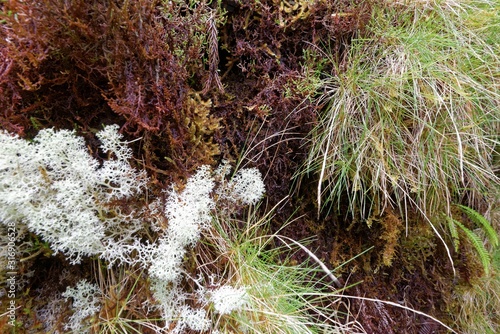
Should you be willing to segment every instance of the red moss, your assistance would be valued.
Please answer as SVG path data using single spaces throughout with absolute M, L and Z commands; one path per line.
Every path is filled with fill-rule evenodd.
M 76 128 L 85 133 L 94 132 L 104 124 L 117 123 L 122 126 L 122 130 L 135 138 L 141 136 L 146 137 L 151 147 L 142 153 L 151 167 L 170 168 L 174 173 L 186 175 L 200 164 L 213 162 L 212 157 L 196 151 L 201 148 L 190 144 L 190 131 L 186 119 L 194 119 L 188 101 L 192 91 L 200 89 L 202 79 L 208 74 L 203 65 L 204 41 L 202 35 L 210 9 L 202 4 L 194 8 L 174 2 L 168 4 L 158 1 L 141 0 L 129 2 L 115 1 L 103 2 L 41 0 L 7 1 L 3 6 L 3 23 L 0 27 L 0 106 L 3 112 L 0 116 L 0 126 L 4 129 L 21 134 L 29 134 L 42 127 Z M 164 157 L 177 158 L 175 163 L 166 163 Z

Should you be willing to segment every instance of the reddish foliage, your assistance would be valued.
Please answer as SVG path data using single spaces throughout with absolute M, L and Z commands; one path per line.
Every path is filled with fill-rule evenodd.
M 82 0 L 61 1 L 53 0 L 33 1 L 7 1 L 3 6 L 3 23 L 0 28 L 0 106 L 4 112 L 0 116 L 0 126 L 7 130 L 23 134 L 39 127 L 80 128 L 83 132 L 94 131 L 107 123 L 117 123 L 122 125 L 122 130 L 136 137 L 146 134 L 156 147 L 160 142 L 164 147 L 159 154 L 163 156 L 177 156 L 181 159 L 194 155 L 189 150 L 188 130 L 185 119 L 191 117 L 185 107 L 191 88 L 188 84 L 188 79 L 200 79 L 205 71 L 202 65 L 202 40 L 195 35 L 203 26 L 206 7 L 202 6 L 193 9 L 171 3 L 169 8 L 161 8 L 158 1 L 141 0 L 129 2 L 115 1 L 90 2 Z M 201 162 L 210 162 L 211 157 L 204 157 L 200 151 Z M 178 172 L 194 166 L 184 166 L 181 161 Z M 146 156 L 153 157 L 153 153 L 145 152 Z
M 341 46 L 347 39 L 364 27 L 370 16 L 370 7 L 368 1 L 345 1 L 345 0 L 309 2 L 303 1 L 279 2 L 271 0 L 263 1 L 244 1 L 230 7 L 231 15 L 225 28 L 222 32 L 222 47 L 230 52 L 229 64 L 237 63 L 244 74 L 255 75 L 286 71 L 287 69 L 298 70 L 302 61 L 303 51 L 313 46 L 323 46 L 331 44 L 337 48 Z
M 126 118 L 125 128 L 130 131 L 147 130 L 157 132 L 170 121 L 175 122 L 175 112 L 180 109 L 187 90 L 186 83 L 187 72 L 174 55 L 175 41 L 168 47 L 168 38 L 177 33 L 187 28 L 159 18 L 153 1 L 138 1 L 122 4 L 120 0 L 104 3 L 75 0 L 66 2 L 45 0 L 47 1 L 11 1 L 4 6 L 4 12 L 16 13 L 6 17 L 7 23 L 2 26 L 2 54 L 4 62 L 12 65 L 2 75 L 2 107 L 10 112 L 2 120 L 6 128 L 11 116 L 28 118 L 31 114 L 27 110 L 49 110 L 44 116 L 51 119 L 59 113 L 66 114 L 90 107 L 101 110 L 79 116 L 83 124 L 89 123 L 96 114 L 112 110 Z M 62 104 L 54 107 L 53 102 Z M 20 125 L 26 127 L 28 123 Z

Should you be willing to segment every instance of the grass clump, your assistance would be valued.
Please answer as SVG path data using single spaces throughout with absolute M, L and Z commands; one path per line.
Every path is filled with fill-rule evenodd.
M 246 305 L 237 311 L 226 315 L 221 314 L 212 322 L 218 324 L 218 329 L 225 333 L 238 332 L 265 333 L 350 333 L 364 332 L 361 326 L 348 315 L 338 311 L 343 305 L 339 291 L 334 289 L 334 282 L 329 277 L 332 273 L 327 273 L 310 261 L 300 264 L 292 264 L 291 257 L 295 252 L 305 249 L 303 245 L 293 241 L 288 242 L 287 238 L 276 234 L 266 235 L 261 232 L 268 230 L 268 225 L 272 218 L 271 213 L 261 218 L 257 214 L 257 210 L 251 209 L 245 221 L 227 217 L 217 217 L 214 223 L 215 227 L 207 238 L 212 243 L 200 253 L 209 254 L 208 248 L 216 248 L 218 252 L 210 256 L 225 265 L 218 265 L 221 275 L 225 278 L 226 284 L 235 287 L 246 287 Z M 215 263 L 207 260 L 202 263 Z
M 414 231 L 427 242 L 430 238 L 415 228 L 420 220 L 428 222 L 444 247 L 456 279 L 470 283 L 484 272 L 485 278 L 493 280 L 494 270 L 490 270 L 490 250 L 483 245 L 488 237 L 492 246 L 498 243 L 495 222 L 484 219 L 495 205 L 500 183 L 498 165 L 499 149 L 500 93 L 500 39 L 500 4 L 496 1 L 483 0 L 449 1 L 372 1 L 370 20 L 358 34 L 344 44 L 344 48 L 311 47 L 305 65 L 306 73 L 313 73 L 319 80 L 313 98 L 320 109 L 317 125 L 310 135 L 311 151 L 299 177 L 312 174 L 317 182 L 318 213 L 340 212 L 354 222 L 366 222 L 367 226 L 356 229 L 360 233 L 374 233 L 373 222 L 381 222 L 383 227 L 382 242 L 404 244 L 394 224 L 391 231 L 384 224 L 384 218 L 391 212 L 402 220 L 401 230 Z M 408 271 L 419 259 L 412 263 L 405 262 L 413 256 L 407 249 L 396 255 L 403 260 Z M 436 272 L 426 278 L 433 284 L 446 274 Z M 384 266 L 390 267 L 392 257 L 384 257 Z M 493 300 L 483 300 L 485 304 L 477 307 L 486 309 Z M 431 256 L 438 258 L 444 254 L 441 248 Z M 483 312 L 484 321 L 497 321 Z M 443 217 L 453 217 L 447 226 Z M 451 309 L 450 300 L 442 300 Z M 475 294 L 482 295 L 477 286 Z M 456 292 L 458 288 L 454 285 L 451 289 Z
M 312 148 L 304 171 L 318 174 L 318 201 L 322 206 L 338 203 L 347 195 L 350 213 L 365 219 L 372 215 L 380 215 L 386 207 L 398 208 L 404 217 L 411 207 L 428 217 L 439 212 L 449 213 L 451 203 L 460 202 L 473 207 L 487 199 L 492 190 L 498 189 L 499 178 L 495 171 L 494 161 L 498 153 L 500 61 L 498 35 L 500 31 L 498 12 L 500 8 L 496 1 L 430 1 L 408 2 L 380 1 L 373 4 L 372 17 L 365 30 L 352 40 L 341 56 L 322 51 L 320 55 L 327 58 L 332 73 L 323 73 L 324 78 L 319 86 L 318 104 L 323 106 L 319 123 L 311 135 Z

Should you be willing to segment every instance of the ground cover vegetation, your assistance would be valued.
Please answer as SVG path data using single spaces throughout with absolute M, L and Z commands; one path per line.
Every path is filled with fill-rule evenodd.
M 498 230 L 499 226 L 500 4 L 491 0 L 363 0 L 163 1 L 6 0 L 0 2 L 0 210 L 2 280 L 0 328 L 17 333 L 448 333 L 497 333 L 500 329 Z M 16 233 L 15 257 L 9 250 L 9 230 L 14 225 Z M 18 306 L 13 324 L 5 307 L 13 302 Z M 11 295 L 8 283 L 12 270 L 16 272 L 15 294 Z

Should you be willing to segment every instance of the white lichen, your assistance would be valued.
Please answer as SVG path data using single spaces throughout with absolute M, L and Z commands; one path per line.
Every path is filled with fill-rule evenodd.
M 224 285 L 210 292 L 209 300 L 213 305 L 215 309 L 220 315 L 229 314 L 234 311 L 242 309 L 248 302 L 246 289 L 243 287 L 236 288 L 228 285 Z
M 67 300 L 72 299 L 72 308 L 74 312 L 69 319 L 68 323 L 64 326 L 66 330 L 70 330 L 75 333 L 85 333 L 89 332 L 90 318 L 100 311 L 101 307 L 100 296 L 100 291 L 97 285 L 90 283 L 85 280 L 80 280 L 74 288 L 70 287 L 61 295 Z
M 84 140 L 68 130 L 55 131 L 51 129 L 41 130 L 31 143 L 21 138 L 0 131 L 0 208 L 0 220 L 5 224 L 11 222 L 26 225 L 29 230 L 40 236 L 49 243 L 54 251 L 64 253 L 72 263 L 79 263 L 83 257 L 100 254 L 104 251 L 107 235 L 117 235 L 130 236 L 130 232 L 141 223 L 109 204 L 114 201 L 127 198 L 142 191 L 146 183 L 145 173 L 136 171 L 126 160 L 131 156 L 131 151 L 120 142 L 121 138 L 115 126 L 108 126 L 98 135 L 104 140 L 103 149 L 113 151 L 117 158 L 108 160 L 102 165 L 88 153 Z M 125 231 L 119 226 L 124 222 L 128 226 Z

